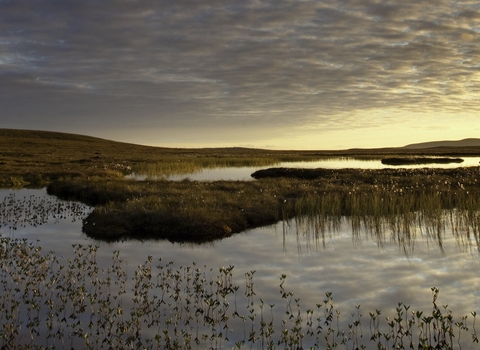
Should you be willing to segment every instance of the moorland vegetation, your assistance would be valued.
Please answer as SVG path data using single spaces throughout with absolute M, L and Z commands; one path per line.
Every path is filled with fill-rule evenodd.
M 389 230 L 394 240 L 414 243 L 415 227 L 422 226 L 430 236 L 441 238 L 447 219 L 459 244 L 473 244 L 480 248 L 480 175 L 478 167 L 447 169 L 393 169 L 371 170 L 349 169 L 290 169 L 273 167 L 281 161 L 307 161 L 325 157 L 399 158 L 412 157 L 456 157 L 480 155 L 480 147 L 415 149 L 386 149 L 330 151 L 275 151 L 240 148 L 208 149 L 176 149 L 133 145 L 77 135 L 47 132 L 0 129 L 0 185 L 4 187 L 48 187 L 48 192 L 60 198 L 78 201 L 94 208 L 26 199 L 19 203 L 10 197 L 0 204 L 3 225 L 19 219 L 19 225 L 43 223 L 52 213 L 40 212 L 48 206 L 57 215 L 88 215 L 83 220 L 83 231 L 93 238 L 110 240 L 158 238 L 179 241 L 203 242 L 225 237 L 238 232 L 292 218 L 307 226 L 314 236 L 334 228 L 347 216 L 354 232 L 367 231 L 381 244 Z M 447 306 L 438 304 L 438 288 L 432 287 L 432 311 L 411 310 L 407 304 L 399 303 L 394 316 L 385 320 L 377 309 L 363 319 L 359 304 L 344 329 L 339 326 L 340 315 L 334 306 L 332 293 L 326 293 L 315 307 L 304 309 L 285 284 L 285 274 L 279 278 L 279 292 L 285 305 L 276 306 L 254 296 L 254 271 L 245 274 L 245 289 L 233 282 L 233 266 L 219 268 L 218 272 L 193 265 L 174 269 L 171 264 L 149 258 L 129 277 L 119 251 L 114 252 L 111 266 L 101 269 L 96 262 L 96 246 L 73 246 L 74 257 L 66 261 L 30 242 L 2 237 L 0 241 L 0 303 L 2 307 L 0 339 L 3 348 L 93 348 L 112 347 L 183 349 L 224 347 L 274 349 L 328 348 L 429 349 L 461 349 L 461 340 L 473 346 L 478 343 L 475 312 L 455 320 Z M 194 171 L 202 167 L 272 165 L 271 169 L 254 173 L 255 181 L 168 181 L 168 175 Z M 135 172 L 148 175 L 144 181 L 127 177 Z M 278 316 L 278 307 L 287 310 Z M 236 307 L 242 298 L 244 308 Z M 20 207 L 25 214 L 17 215 Z
M 284 161 L 310 161 L 326 157 L 396 158 L 455 157 L 480 155 L 480 147 L 413 149 L 406 148 L 360 149 L 337 151 L 277 151 L 245 148 L 181 149 L 142 146 L 111 141 L 86 136 L 49 132 L 0 129 L 0 184 L 4 187 L 48 187 L 48 192 L 63 199 L 78 200 L 95 208 L 84 221 L 83 231 L 91 237 L 108 240 L 158 238 L 179 241 L 205 242 L 286 219 L 307 217 L 325 223 L 346 216 L 354 218 L 354 222 L 373 222 L 373 230 L 399 216 L 412 217 L 413 213 L 425 213 L 424 217 L 446 210 L 469 219 L 467 227 L 477 235 L 480 185 L 478 167 L 469 167 L 450 169 L 385 169 L 373 170 L 351 169 L 269 169 L 255 172 L 256 181 L 169 181 L 165 178 L 172 174 L 190 172 L 206 167 L 274 165 Z M 140 181 L 126 177 L 134 172 L 157 176 Z

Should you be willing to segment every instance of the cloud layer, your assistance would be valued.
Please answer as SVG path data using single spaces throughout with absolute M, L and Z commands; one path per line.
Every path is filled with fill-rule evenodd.
M 259 129 L 322 126 L 329 130 L 343 129 L 346 125 L 378 125 L 391 122 L 387 117 L 368 118 L 368 111 L 388 110 L 405 113 L 474 113 L 480 110 L 477 100 L 480 90 L 480 6 L 477 1 L 418 0 L 390 1 L 380 0 L 288 1 L 215 1 L 46 1 L 36 2 L 17 0 L 0 2 L 0 103 L 2 107 L 2 123 L 4 127 L 57 128 L 59 123 L 71 131 L 116 128 L 203 130 L 254 127 Z

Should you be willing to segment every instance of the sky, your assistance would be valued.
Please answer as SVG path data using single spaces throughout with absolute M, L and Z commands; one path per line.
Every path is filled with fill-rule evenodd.
M 480 1 L 474 0 L 158 0 L 0 0 L 0 128 L 47 130 L 89 135 L 119 141 L 167 147 L 249 147 L 279 149 L 334 149 L 392 147 L 425 141 L 461 139 L 480 136 Z

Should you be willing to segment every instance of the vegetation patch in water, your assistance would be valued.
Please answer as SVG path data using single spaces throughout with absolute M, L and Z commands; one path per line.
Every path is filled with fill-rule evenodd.
M 77 181 L 56 183 L 49 186 L 48 192 L 65 199 L 75 199 L 96 206 L 92 213 L 84 220 L 84 232 L 93 238 L 112 240 L 129 238 L 144 239 L 148 238 L 167 239 L 174 241 L 188 241 L 203 242 L 221 238 L 252 228 L 275 223 L 281 220 L 281 204 L 279 187 L 271 184 L 220 181 L 216 182 L 199 182 L 183 181 L 179 182 L 157 181 L 150 183 L 135 181 L 107 181 L 91 183 Z
M 415 224 L 414 213 L 420 213 L 422 218 L 433 222 L 442 216 L 446 209 L 457 215 L 468 213 L 469 226 L 476 235 L 478 223 L 478 213 L 480 209 L 478 172 L 474 167 L 461 169 L 363 170 L 345 169 L 341 170 L 311 169 L 316 178 L 267 178 L 251 182 L 229 181 L 202 182 L 192 181 L 171 182 L 167 181 L 73 181 L 55 182 L 48 187 L 48 192 L 64 199 L 75 199 L 96 207 L 84 221 L 84 231 L 91 237 L 110 240 L 133 238 L 139 239 L 152 238 L 186 241 L 202 242 L 222 238 L 231 234 L 297 217 L 309 217 L 319 221 L 334 219 L 343 216 L 351 217 L 354 222 L 370 222 L 380 230 L 387 222 L 393 228 L 396 218 L 410 218 L 411 225 Z
M 249 157 L 245 158 L 225 157 L 196 157 L 182 160 L 179 160 L 168 159 L 164 161 L 152 163 L 144 163 L 136 164 L 132 169 L 132 174 L 136 176 L 144 176 L 148 178 L 166 178 L 174 175 L 189 174 L 200 172 L 205 169 L 211 169 L 229 167 L 242 167 L 265 166 L 273 165 L 282 161 L 280 160 L 259 157 L 257 158 Z
M 53 348 L 58 349 L 84 348 L 183 349 L 207 348 L 212 349 L 232 348 L 241 349 L 316 349 L 321 348 L 376 349 L 440 349 L 473 348 L 478 341 L 476 326 L 476 311 L 456 319 L 446 304 L 439 302 L 439 289 L 432 287 L 432 309 L 414 310 L 407 304 L 399 301 L 393 315 L 384 315 L 381 310 L 370 311 L 366 317 L 359 304 L 347 317 L 337 309 L 332 293 L 326 292 L 315 305 L 305 305 L 288 286 L 286 275 L 280 275 L 277 281 L 280 298 L 273 300 L 265 299 L 260 290 L 255 289 L 255 271 L 246 272 L 242 277 L 234 276 L 234 266 L 211 269 L 193 264 L 175 269 L 172 264 L 146 257 L 144 262 L 130 271 L 118 251 L 113 253 L 111 265 L 101 269 L 97 263 L 97 246 L 73 245 L 74 256 L 67 260 L 57 257 L 54 252 L 44 253 L 41 246 L 22 240 L 0 238 L 0 334 L 1 349 Z
M 0 228 L 7 228 L 12 231 L 14 231 L 21 227 L 33 226 L 36 227 L 46 223 L 50 220 L 58 221 L 64 219 L 70 219 L 74 221 L 83 219 L 90 211 L 89 207 L 79 202 L 63 201 L 53 197 L 32 195 L 20 197 L 13 193 L 9 193 L 0 203 Z
M 394 165 L 398 166 L 405 165 L 412 165 L 435 164 L 441 164 L 458 163 L 462 163 L 464 160 L 461 158 L 439 157 L 393 157 L 389 158 L 383 158 L 381 161 L 382 164 L 389 165 Z

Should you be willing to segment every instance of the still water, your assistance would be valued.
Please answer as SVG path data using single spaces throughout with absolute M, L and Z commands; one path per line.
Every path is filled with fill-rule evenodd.
M 389 240 L 389 233 L 385 234 L 385 242 L 378 242 L 366 233 L 354 238 L 350 224 L 346 218 L 336 232 L 326 232 L 324 240 L 317 240 L 303 227 L 297 227 L 294 222 L 255 229 L 226 239 L 207 244 L 175 244 L 165 241 L 133 241 L 110 243 L 94 241 L 81 233 L 81 220 L 73 221 L 71 216 L 49 218 L 45 224 L 17 226 L 15 230 L 4 224 L 0 229 L 1 235 L 37 241 L 44 251 L 54 251 L 67 259 L 72 256 L 72 244 L 98 244 L 97 260 L 100 266 L 110 264 L 113 252 L 119 250 L 123 259 L 127 261 L 131 272 L 151 255 L 156 262 L 159 258 L 164 262 L 173 261 L 173 267 L 187 266 L 193 263 L 217 270 L 222 266 L 234 266 L 234 284 L 245 285 L 245 273 L 255 270 L 255 301 L 264 300 L 266 304 L 285 305 L 278 294 L 281 274 L 287 275 L 284 287 L 300 299 L 302 310 L 313 308 L 324 299 L 325 293 L 332 292 L 335 305 L 347 321 L 357 305 L 361 305 L 365 319 L 364 331 L 368 334 L 368 313 L 380 308 L 383 317 L 395 317 L 395 308 L 398 302 L 403 302 L 414 310 L 421 310 L 431 314 L 432 306 L 431 287 L 438 287 L 440 292 L 438 305 L 447 304 L 456 319 L 469 314 L 473 311 L 480 311 L 480 256 L 477 248 L 461 245 L 447 229 L 443 236 L 443 249 L 421 232 L 417 236 L 413 248 L 407 252 L 395 242 Z M 31 196 L 48 197 L 45 190 L 22 190 L 0 190 L 0 203 L 14 192 L 17 199 Z M 472 349 L 476 346 L 467 341 L 462 349 Z
M 364 169 L 402 168 L 450 168 L 461 167 L 480 166 L 480 157 L 461 157 L 465 161 L 461 163 L 439 164 L 413 165 L 395 166 L 382 164 L 380 159 L 362 159 L 347 157 L 339 157 L 335 158 L 328 158 L 311 162 L 285 162 L 279 163 L 273 166 L 253 167 L 227 167 L 208 169 L 204 169 L 198 172 L 187 174 L 174 175 L 167 179 L 177 181 L 187 178 L 197 181 L 239 180 L 241 181 L 252 180 L 251 174 L 258 170 L 274 167 L 303 168 L 316 168 L 339 169 L 349 168 Z M 139 174 L 132 176 L 138 179 L 145 179 L 146 177 Z

